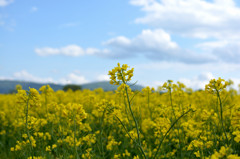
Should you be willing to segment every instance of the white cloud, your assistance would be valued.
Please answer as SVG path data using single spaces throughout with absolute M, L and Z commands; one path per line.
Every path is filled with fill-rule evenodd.
M 0 0 L 0 7 L 4 7 L 8 5 L 14 1 L 12 0 Z
M 195 47 L 200 48 L 206 51 L 211 51 L 216 48 L 220 47 L 225 46 L 229 43 L 227 40 L 223 40 L 221 41 L 212 41 L 200 43 L 195 46 Z
M 234 7 L 235 5 L 234 1 L 232 0 L 214 0 L 215 3 L 222 6 L 227 6 Z
M 109 75 L 101 74 L 103 75 L 99 75 L 97 78 L 98 81 L 109 81 L 110 79 Z
M 236 42 L 232 43 L 228 43 L 228 44 L 224 46 L 223 44 L 223 46 L 215 47 L 212 52 L 217 56 L 223 61 L 225 61 L 231 63 L 240 63 L 240 42 Z
M 239 88 L 240 82 L 240 78 L 232 78 L 230 79 L 234 82 L 232 88 L 237 89 L 235 90 L 240 90 L 240 86 Z
M 88 48 L 84 50 L 84 49 L 77 45 L 70 45 L 60 48 L 54 48 L 48 47 L 40 48 L 36 48 L 35 51 L 38 55 L 43 56 L 53 55 L 57 55 L 74 56 L 81 56 L 91 54 L 96 54 L 100 52 L 98 49 L 92 48 Z
M 167 81 L 154 81 L 150 83 L 146 83 L 146 82 L 139 84 L 142 85 L 144 87 L 148 86 L 152 88 L 152 87 L 156 89 L 157 90 L 160 85 L 161 87 L 164 83 L 165 82 Z
M 177 34 L 198 38 L 209 38 L 211 37 L 221 39 L 239 39 L 240 31 L 240 8 L 236 6 L 233 0 L 214 0 L 213 2 L 209 1 L 201 0 L 159 0 L 161 1 L 153 0 L 132 0 L 129 2 L 133 5 L 140 6 L 142 10 L 147 14 L 143 17 L 137 18 L 135 22 L 140 23 L 148 24 L 155 27 L 164 29 L 172 33 Z
M 161 29 L 153 30 L 148 30 L 143 30 L 140 35 L 139 35 L 132 39 L 131 40 L 123 36 L 120 36 L 109 40 L 104 43 L 104 44 L 109 46 L 119 48 L 117 47 L 127 48 L 129 47 L 130 49 L 134 47 L 134 49 L 140 47 L 140 51 L 149 50 L 171 50 L 178 49 L 178 45 L 174 42 L 172 41 L 170 36 L 168 33 Z
M 192 78 L 193 79 L 182 78 L 178 80 L 183 83 L 189 88 L 193 88 L 194 90 L 203 89 L 203 90 L 205 89 L 205 85 L 209 83 L 210 80 L 215 78 L 216 79 L 220 78 L 218 77 L 214 77 L 212 73 L 208 72 L 209 73 L 203 73 L 197 76 Z M 234 84 L 231 87 L 237 90 L 239 89 L 238 85 L 240 84 L 240 78 L 231 78 L 229 79 L 224 79 L 227 80 L 232 80 Z
M 198 44 L 196 47 L 203 49 L 203 50 L 208 52 L 216 56 L 219 60 L 220 61 L 222 61 L 230 63 L 239 63 L 240 61 L 240 40 L 238 41 L 229 41 L 224 40 L 220 41 L 206 42 Z
M 84 54 L 84 50 L 80 47 L 75 45 L 71 45 L 64 47 L 59 50 L 59 53 L 61 53 L 68 56 L 76 56 L 83 55 Z
M 53 55 L 60 54 L 60 53 L 59 49 L 52 48 L 46 47 L 44 48 L 36 48 L 35 51 L 38 55 L 42 56 Z
M 206 84 L 208 84 L 210 80 L 214 78 L 213 74 L 210 72 L 204 72 L 192 78 L 180 78 L 177 80 L 172 81 L 175 83 L 179 82 L 178 81 L 185 84 L 187 86 L 185 87 L 191 88 L 195 90 L 202 89 L 204 89 Z M 153 87 L 156 89 L 160 86 L 161 86 L 167 81 L 154 81 L 149 85 L 147 86 Z M 146 86 L 148 85 L 146 84 L 142 84 L 145 86 Z
M 211 79 L 215 78 L 211 72 L 205 72 L 198 75 L 199 76 L 194 77 L 191 79 L 183 78 L 179 79 L 179 81 L 185 84 L 188 88 L 192 88 L 196 90 L 197 89 L 205 89 L 205 85 L 208 84 Z
M 146 24 L 158 29 L 160 28 L 163 29 L 172 35 L 180 35 L 186 43 L 192 39 L 199 38 L 206 41 L 194 45 L 199 49 L 200 48 L 204 54 L 201 55 L 203 59 L 208 58 L 213 59 L 204 62 L 212 62 L 214 61 L 232 63 L 239 63 L 240 61 L 240 7 L 236 5 L 234 0 L 211 0 L 213 1 L 205 0 L 130 0 L 131 5 L 139 6 L 145 15 L 134 20 L 137 23 L 141 23 Z M 192 57 L 198 58 L 198 53 L 192 51 Z M 187 60 L 182 57 L 180 61 L 186 62 Z M 186 49 L 181 51 L 186 52 Z M 187 39 L 186 36 L 191 38 Z
M 28 81 L 42 83 L 52 83 L 55 81 L 51 78 L 41 78 L 33 75 L 29 73 L 25 70 L 23 70 L 19 72 L 15 72 L 13 75 L 12 79 L 19 80 Z
M 23 71 L 16 72 L 10 77 L 8 77 L 0 76 L 0 80 L 14 80 L 27 81 L 41 83 L 48 83 L 65 84 L 82 84 L 90 82 L 83 76 L 78 73 L 70 73 L 65 77 L 62 78 L 58 80 L 56 80 L 50 77 L 44 78 L 36 76 L 30 73 L 25 70 L 21 70 Z
M 108 49 L 109 50 L 108 54 L 105 54 L 105 56 L 115 58 L 123 58 L 134 57 L 137 55 L 142 55 L 146 57 L 154 60 L 167 61 L 179 61 L 187 63 L 202 63 L 206 62 L 213 61 L 215 60 L 213 56 L 206 54 L 196 54 L 188 50 L 181 49 L 177 44 L 176 42 L 172 41 L 170 36 L 168 33 L 161 29 L 151 30 L 147 29 L 142 31 L 141 34 L 131 39 L 127 38 L 128 37 L 121 36 L 111 39 L 103 43 Z
M 82 84 L 90 82 L 87 80 L 86 79 L 85 77 L 74 73 L 71 73 L 67 75 L 67 77 L 60 79 L 59 83 L 64 84 Z
M 178 62 L 148 62 L 150 63 L 146 63 L 135 65 L 135 68 L 139 70 L 147 71 L 151 70 L 156 71 L 167 70 L 171 70 L 176 72 L 183 71 L 191 73 L 189 72 L 203 72 L 201 71 L 208 72 L 222 72 L 224 73 L 235 72 L 239 70 L 240 70 L 240 64 L 238 63 L 231 63 L 221 62 L 205 63 L 199 64 L 197 65 L 193 63 L 189 64 Z

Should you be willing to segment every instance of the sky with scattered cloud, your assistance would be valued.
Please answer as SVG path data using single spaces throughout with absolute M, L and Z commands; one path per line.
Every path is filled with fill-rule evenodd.
M 64 84 L 72 83 L 77 84 L 82 84 L 97 81 L 108 81 L 108 72 L 119 62 L 135 68 L 134 79 L 140 85 L 157 87 L 169 79 L 182 82 L 195 89 L 203 88 L 210 79 L 220 77 L 227 80 L 232 79 L 235 83 L 235 89 L 240 82 L 240 2 L 236 0 L 122 0 L 111 1 L 107 0 L 98 1 L 94 0 L 84 1 L 72 0 L 68 1 L 26 0 L 0 0 L 0 79 L 32 81 L 44 83 L 49 82 Z

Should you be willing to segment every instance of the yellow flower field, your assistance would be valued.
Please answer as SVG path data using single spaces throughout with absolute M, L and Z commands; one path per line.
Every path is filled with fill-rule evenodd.
M 221 79 L 212 79 L 203 91 L 193 91 L 180 82 L 176 83 L 170 80 L 165 83 L 157 90 L 147 87 L 140 91 L 132 91 L 129 84 L 133 75 L 134 69 L 125 64 L 122 66 L 119 64 L 109 72 L 111 84 L 119 85 L 118 89 L 114 92 L 105 92 L 100 88 L 93 91 L 88 90 L 74 91 L 68 90 L 67 92 L 59 91 L 54 92 L 48 85 L 44 86 L 38 90 L 31 88 L 28 90 L 22 90 L 20 86 L 17 87 L 19 93 L 0 95 L 0 159 L 17 158 L 32 158 L 36 159 L 51 158 L 62 159 L 99 158 L 103 159 L 108 158 L 127 158 L 131 159 L 144 158 L 207 158 L 212 159 L 219 158 L 236 159 L 240 158 L 240 96 L 237 91 L 231 88 L 232 82 Z

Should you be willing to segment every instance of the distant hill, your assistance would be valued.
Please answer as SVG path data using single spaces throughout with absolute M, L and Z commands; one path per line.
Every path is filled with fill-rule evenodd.
M 15 86 L 18 84 L 20 84 L 24 90 L 28 90 L 30 86 L 32 88 L 38 89 L 44 85 L 45 85 L 49 84 L 51 88 L 52 88 L 56 91 L 57 90 L 62 90 L 63 86 L 63 85 L 54 84 L 50 83 L 44 83 L 46 84 L 31 82 L 22 81 L 6 80 L 0 80 L 0 93 L 3 94 L 9 93 L 15 90 Z
M 49 83 L 41 83 L 29 82 L 23 81 L 5 80 L 0 80 L 0 94 L 6 94 L 11 92 L 14 91 L 16 85 L 19 84 L 21 85 L 23 89 L 28 90 L 30 86 L 32 88 L 38 89 L 44 85 L 50 85 L 51 88 L 56 91 L 58 90 L 62 90 L 64 86 L 64 85 Z M 103 81 L 105 82 L 94 82 L 86 84 L 81 85 L 82 89 L 88 89 L 93 90 L 97 88 L 103 88 L 104 91 L 109 91 L 116 90 L 118 86 L 112 85 L 107 81 Z M 139 85 L 134 85 L 130 87 L 134 90 L 141 90 L 143 87 Z

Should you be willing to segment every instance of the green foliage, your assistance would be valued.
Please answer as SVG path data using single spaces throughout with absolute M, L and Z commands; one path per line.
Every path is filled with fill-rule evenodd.
M 80 90 L 82 89 L 82 87 L 78 85 L 70 84 L 69 85 L 65 85 L 63 88 L 64 91 L 66 91 L 70 89 L 73 91 Z

